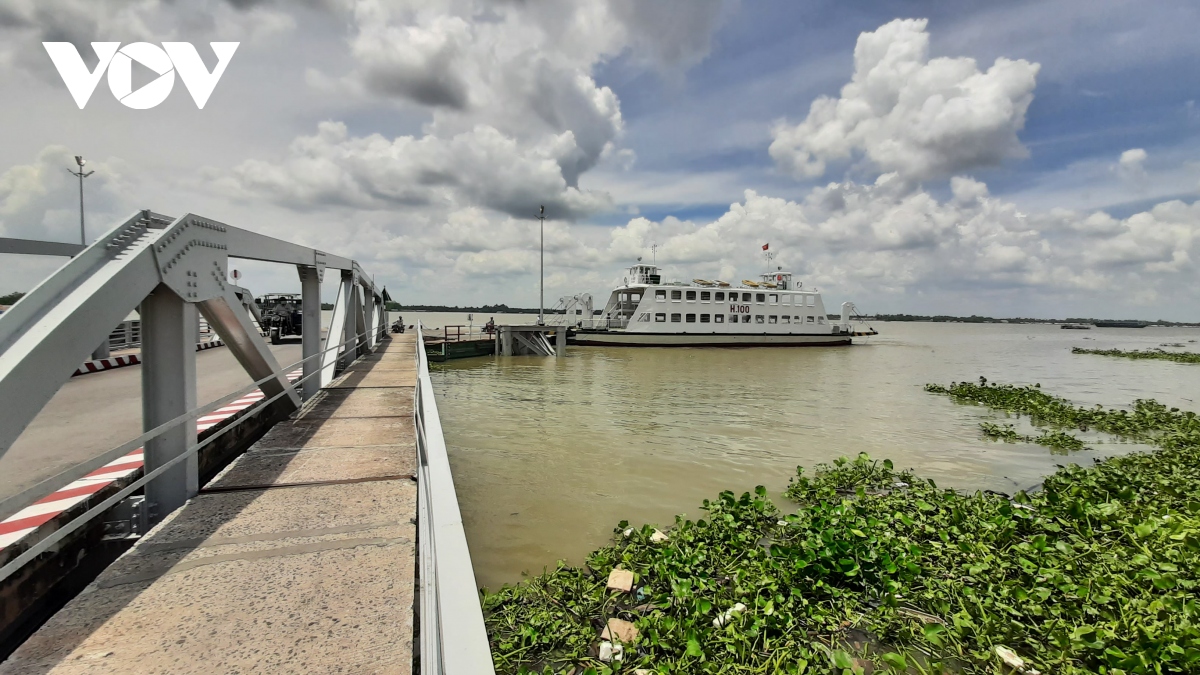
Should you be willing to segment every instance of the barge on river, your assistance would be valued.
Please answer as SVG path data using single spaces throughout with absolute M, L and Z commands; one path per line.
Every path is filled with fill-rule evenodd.
M 590 346 L 694 346 L 746 347 L 753 346 L 830 346 L 851 344 L 853 337 L 878 334 L 871 328 L 855 329 L 850 323 L 856 313 L 853 303 L 842 303 L 840 320 L 829 320 L 819 291 L 802 289 L 802 283 L 793 283 L 792 274 L 781 271 L 763 274 L 760 281 L 744 280 L 738 288 L 727 282 L 695 279 L 690 283 L 663 283 L 656 265 L 639 264 L 630 268 L 622 286 L 613 290 L 602 314 L 593 320 L 581 320 L 568 339 L 570 344 Z

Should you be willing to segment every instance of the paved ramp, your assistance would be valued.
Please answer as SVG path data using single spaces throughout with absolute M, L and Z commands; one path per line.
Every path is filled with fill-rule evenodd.
M 0 665 L 0 674 L 61 673 L 411 673 L 417 497 L 413 405 L 417 371 L 415 335 L 401 334 L 388 341 L 307 403 L 294 419 L 279 424 L 183 507 L 155 528 Z

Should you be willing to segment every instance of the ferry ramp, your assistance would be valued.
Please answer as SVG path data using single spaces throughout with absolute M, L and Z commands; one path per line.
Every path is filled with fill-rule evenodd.
M 389 337 L 384 310 L 389 297 L 355 261 L 188 214 L 178 219 L 142 210 L 102 235 L 0 317 L 0 457 L 7 453 L 92 349 L 136 305 L 142 317 L 141 413 L 143 434 L 0 500 L 3 522 L 37 520 L 0 545 L 0 630 L 17 635 L 10 619 L 28 620 L 26 604 L 50 604 L 64 586 L 79 592 L 36 629 L 0 664 L 0 673 L 163 673 L 328 672 L 487 675 L 494 670 L 428 368 L 421 330 Z M 303 335 L 301 360 L 281 367 L 225 275 L 233 256 L 295 266 L 302 282 Z M 195 341 L 197 314 L 204 315 L 253 382 L 245 388 L 198 407 Z M 250 446 L 210 480 L 201 479 L 216 447 L 239 436 Z M 335 303 L 326 337 L 320 331 L 321 280 L 332 276 Z M 99 561 L 100 573 L 77 562 L 115 541 L 126 547 Z
M 388 340 L 311 399 L 289 420 L 279 423 L 185 505 L 152 530 L 0 666 L 0 673 L 177 673 L 290 672 L 407 673 L 411 671 L 416 558 L 417 464 L 413 407 L 418 365 L 415 333 Z

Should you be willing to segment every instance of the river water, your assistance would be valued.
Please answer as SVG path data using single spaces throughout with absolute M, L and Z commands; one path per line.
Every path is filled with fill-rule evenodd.
M 572 348 L 565 358 L 485 357 L 433 365 L 432 375 L 478 583 L 489 588 L 520 580 L 522 572 L 536 573 L 562 559 L 578 564 L 587 552 L 607 543 L 617 522 L 670 524 L 677 513 L 701 518 L 700 503 L 724 490 L 745 491 L 762 484 L 778 496 L 799 467 L 865 452 L 909 468 L 947 488 L 1013 490 L 1035 485 L 1058 465 L 1132 451 L 1141 446 L 1109 442 L 1067 457 L 1037 445 L 996 443 L 982 439 L 977 423 L 1000 415 L 923 392 L 922 385 L 983 377 L 1005 383 L 1041 383 L 1045 390 L 1079 403 L 1121 407 L 1143 397 L 1186 409 L 1200 410 L 1200 366 L 1071 354 L 1071 346 L 1141 348 L 1182 342 L 1190 352 L 1200 350 L 1200 329 L 1100 329 L 1072 331 L 1046 325 L 925 323 L 874 323 L 880 334 L 847 348 Z M 456 315 L 420 316 L 425 325 L 460 322 Z

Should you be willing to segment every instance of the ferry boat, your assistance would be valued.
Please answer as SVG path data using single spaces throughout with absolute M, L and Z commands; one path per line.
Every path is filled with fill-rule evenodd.
M 852 302 L 842 303 L 840 320 L 830 321 L 819 291 L 802 289 L 802 283 L 793 283 L 792 274 L 781 271 L 762 274 L 759 281 L 745 280 L 738 286 L 722 281 L 695 279 L 690 283 L 663 283 L 657 265 L 637 264 L 631 268 L 622 285 L 613 290 L 601 315 L 592 321 L 582 319 L 569 337 L 569 344 L 589 346 L 815 346 L 850 345 L 853 337 L 878 334 L 872 329 L 856 331 L 851 326 L 851 317 L 857 312 Z

